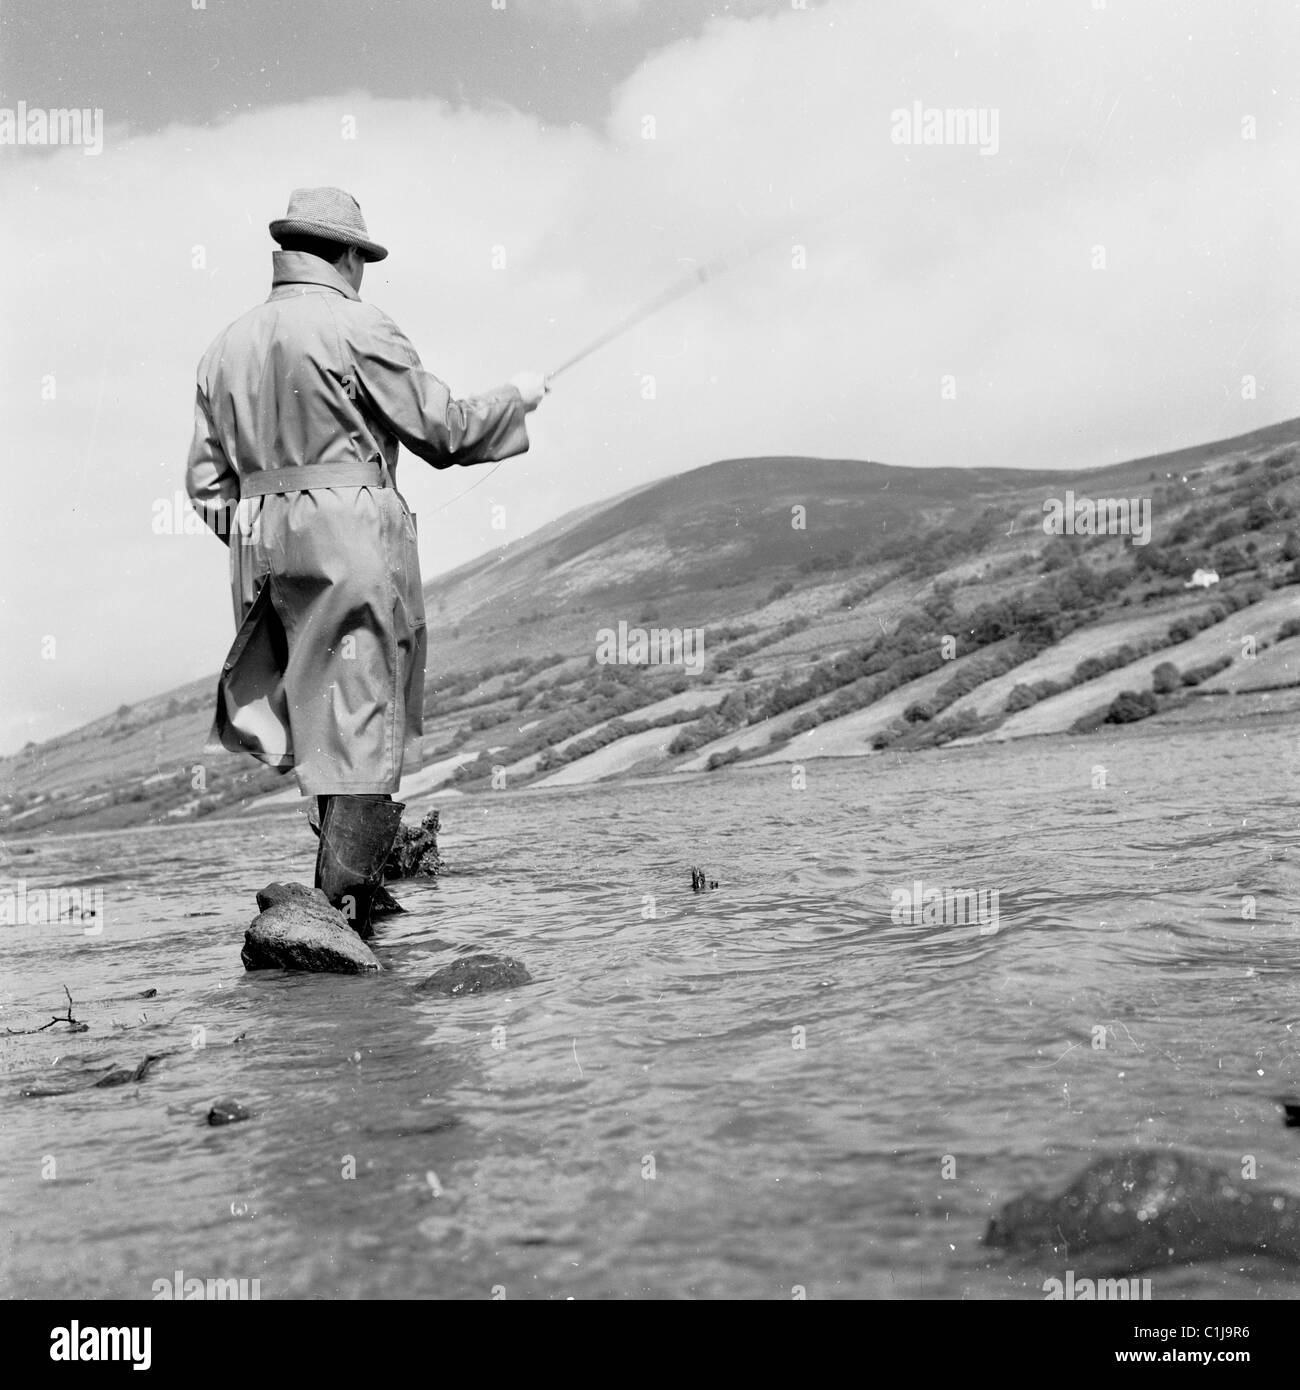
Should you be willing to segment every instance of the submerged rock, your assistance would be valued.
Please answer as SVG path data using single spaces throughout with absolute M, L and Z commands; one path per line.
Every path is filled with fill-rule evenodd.
M 136 1068 L 115 1068 L 93 1083 L 96 1088 L 103 1088 L 128 1084 L 144 1080 L 153 1064 L 168 1054 L 149 1054 Z
M 1264 1188 L 1183 1153 L 1130 1150 L 1098 1159 L 1057 1195 L 1026 1194 L 1007 1203 L 989 1223 L 984 1244 L 1009 1250 L 1076 1257 L 1109 1269 L 1129 1271 L 1153 1266 L 1256 1254 L 1300 1264 L 1300 1198 L 1281 1191 Z
M 207 1123 L 211 1126 L 217 1126 L 236 1123 L 250 1118 L 251 1112 L 239 1102 L 231 1100 L 225 1100 L 214 1103 L 207 1115 Z
M 333 973 L 363 973 L 381 969 L 372 951 L 355 933 L 344 916 L 330 905 L 323 892 L 295 883 L 271 883 L 256 896 L 262 913 L 247 928 L 241 959 L 248 970 L 268 968 Z
M 437 848 L 437 835 L 440 828 L 440 812 L 436 808 L 427 813 L 418 827 L 402 824 L 385 865 L 385 877 L 392 880 L 423 876 L 434 877 L 443 871 L 444 863 Z
M 400 913 L 405 913 L 406 909 L 393 897 L 383 885 L 379 885 L 375 890 L 371 906 L 371 913 L 372 919 L 381 916 Z
M 509 957 L 498 957 L 487 954 L 476 954 L 464 957 L 437 971 L 417 987 L 420 991 L 451 996 L 465 995 L 520 986 L 532 983 L 532 978 L 521 962 Z
M 50 1087 L 38 1085 L 23 1088 L 19 1094 L 25 1098 L 39 1098 L 71 1094 L 78 1091 L 100 1088 L 111 1088 L 145 1080 L 150 1070 L 157 1061 L 174 1054 L 168 1053 L 147 1055 L 136 1067 L 110 1067 L 103 1071 L 87 1073 L 70 1078 L 67 1083 Z

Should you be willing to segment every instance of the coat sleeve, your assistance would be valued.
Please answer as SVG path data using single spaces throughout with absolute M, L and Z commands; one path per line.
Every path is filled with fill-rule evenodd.
M 240 498 L 239 476 L 228 460 L 213 423 L 209 406 L 201 386 L 196 391 L 194 433 L 187 466 L 186 481 L 187 493 L 195 509 L 209 527 L 226 545 L 230 544 L 232 513 Z
M 371 309 L 362 331 L 352 335 L 352 356 L 357 376 L 358 392 L 364 403 L 410 451 L 436 468 L 501 460 L 528 451 L 524 402 L 517 388 L 507 384 L 481 396 L 457 400 L 442 381 L 424 370 L 412 344 L 386 315 Z

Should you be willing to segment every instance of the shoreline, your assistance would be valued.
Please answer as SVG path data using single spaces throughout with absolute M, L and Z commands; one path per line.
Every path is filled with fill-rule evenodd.
M 816 754 L 780 760 L 741 759 L 710 772 L 671 770 L 549 785 L 536 784 L 468 794 L 451 789 L 410 794 L 406 803 L 408 820 L 416 807 L 426 810 L 445 801 L 463 801 L 472 806 L 481 797 L 506 797 L 513 801 L 531 796 L 575 795 L 612 787 L 623 788 L 633 784 L 698 786 L 703 780 L 740 772 L 749 777 L 760 771 L 786 782 L 788 767 L 850 763 L 889 756 L 925 759 L 973 750 L 999 750 L 1010 744 L 1089 741 L 1139 737 L 1169 737 L 1205 729 L 1225 732 L 1245 720 L 1260 728 L 1289 719 L 1300 723 L 1300 682 L 1245 690 L 1198 690 L 1185 704 L 1140 721 L 1124 724 L 1104 724 L 1087 733 L 1067 730 L 1036 731 L 1000 739 L 993 734 L 920 749 L 865 749 L 857 753 Z M 201 824 L 226 826 L 266 821 L 276 822 L 304 814 L 304 797 L 293 802 L 257 808 L 255 802 L 196 819 L 142 822 L 117 826 L 77 827 L 75 818 L 60 830 L 58 821 L 29 831 L 11 829 L 4 842 L 23 846 L 20 854 L 30 853 L 43 840 L 69 840 L 124 833 L 166 834 L 191 830 Z M 1295 691 L 1294 701 L 1281 708 L 1260 708 L 1260 698 Z

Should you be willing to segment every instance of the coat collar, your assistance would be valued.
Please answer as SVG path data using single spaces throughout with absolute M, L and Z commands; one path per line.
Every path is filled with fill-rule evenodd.
M 317 285 L 333 290 L 354 301 L 359 301 L 360 296 L 328 262 L 307 252 L 278 250 L 273 253 L 273 274 L 272 293 L 291 285 Z

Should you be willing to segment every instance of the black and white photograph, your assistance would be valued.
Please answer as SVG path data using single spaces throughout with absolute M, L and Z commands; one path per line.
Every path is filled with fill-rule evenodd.
M 955 1356 L 975 1304 L 1095 1365 L 1260 1363 L 1278 1308 L 1300 1293 L 1300 7 L 1280 0 L 0 0 L 0 372 L 5 462 L 0 611 L 0 1316 L 43 1376 L 74 1360 L 188 1375 L 196 1344 L 166 1339 L 182 1325 L 229 1349 L 257 1328 L 328 1358 L 330 1304 L 363 1302 L 384 1339 L 421 1324 L 416 1302 L 849 1302 L 877 1304 L 871 1350 Z

